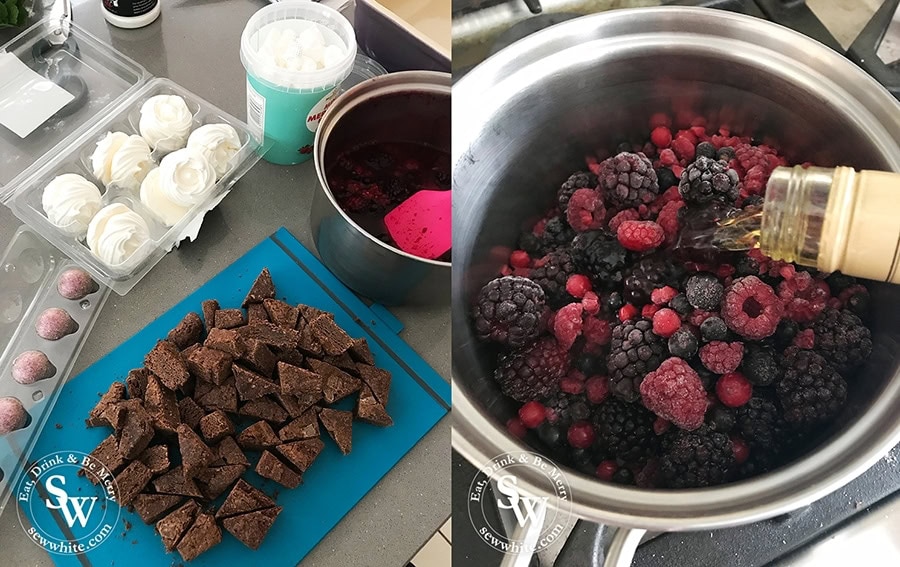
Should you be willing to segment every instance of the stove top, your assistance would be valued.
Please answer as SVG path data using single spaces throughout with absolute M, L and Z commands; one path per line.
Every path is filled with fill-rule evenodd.
M 900 445 L 868 471 L 842 489 L 796 512 L 753 524 L 713 531 L 653 534 L 639 547 L 633 565 L 640 567 L 697 566 L 760 567 L 766 565 L 813 565 L 820 567 L 839 564 L 832 547 L 839 545 L 856 547 L 860 533 L 882 533 L 888 543 L 900 538 L 895 532 L 900 511 Z M 662 4 L 711 7 L 760 17 L 799 31 L 844 54 L 900 99 L 900 0 L 886 0 L 846 50 L 803 0 L 675 0 Z M 543 13 L 532 15 L 533 2 L 484 0 L 453 0 L 454 28 L 454 81 L 483 59 L 522 38 L 541 29 L 594 10 L 565 10 L 570 5 L 585 4 L 562 0 L 543 0 Z M 608 537 L 608 528 L 578 521 L 564 545 L 533 559 L 531 567 L 555 565 L 574 567 L 602 565 L 601 543 Z M 481 542 L 465 521 L 454 525 L 454 552 L 462 564 L 500 565 L 500 556 Z M 476 470 L 454 453 L 454 495 L 465 494 Z M 878 564 L 899 564 L 898 550 L 891 548 L 895 558 L 877 554 L 870 542 L 865 544 Z M 606 8 L 628 5 L 657 5 L 661 2 L 596 1 L 592 4 L 604 4 Z M 467 517 L 465 497 L 453 498 L 454 517 Z M 457 39 L 462 49 L 463 57 L 457 59 Z

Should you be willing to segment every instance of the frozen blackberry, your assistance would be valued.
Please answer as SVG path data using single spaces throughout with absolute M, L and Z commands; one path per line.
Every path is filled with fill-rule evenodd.
M 586 378 L 600 374 L 605 374 L 606 370 L 606 362 L 605 357 L 597 356 L 585 353 L 583 353 L 576 357 L 573 367 L 582 373 Z
M 656 198 L 659 192 L 659 185 L 656 171 L 652 168 L 652 162 L 642 153 L 631 153 L 626 151 L 605 160 L 600 164 L 598 176 L 599 188 L 603 191 L 608 203 L 620 208 L 635 207 L 642 204 L 649 204 Z
M 684 316 L 689 314 L 693 309 L 685 294 L 679 293 L 669 302 L 669 306 L 673 309 L 680 315 Z
M 742 255 L 735 264 L 735 276 L 740 277 L 752 275 L 754 276 L 758 276 L 760 272 L 760 266 L 757 260 L 747 255 Z
M 566 428 L 572 423 L 576 421 L 591 419 L 591 407 L 585 394 L 572 394 L 562 391 L 558 391 L 547 398 L 542 402 L 547 412 L 547 417 L 548 421 L 561 427 Z
M 504 394 L 521 402 L 547 397 L 558 389 L 558 382 L 568 368 L 569 356 L 553 337 L 546 337 L 524 348 L 501 354 L 498 359 L 498 364 L 494 376 Z
M 534 258 L 542 256 L 546 253 L 544 249 L 544 241 L 537 235 L 529 230 L 527 230 L 520 235 L 516 245 L 519 249 L 528 252 L 528 255 Z
M 625 272 L 623 296 L 624 300 L 636 306 L 640 306 L 650 302 L 652 290 L 669 285 L 676 285 L 683 271 L 669 260 L 658 255 L 643 258 Z
M 699 346 L 696 336 L 688 329 L 682 327 L 675 332 L 668 340 L 668 348 L 670 353 L 674 356 L 687 360 L 697 354 Z
M 540 286 L 544 292 L 546 301 L 552 308 L 558 308 L 568 303 L 572 300 L 566 289 L 566 283 L 569 277 L 576 272 L 576 267 L 569 253 L 561 249 L 547 254 L 542 264 L 538 267 L 532 268 L 529 274 L 531 280 Z
M 660 194 L 671 187 L 678 185 L 679 180 L 672 171 L 671 169 L 663 167 L 656 170 L 657 174 L 659 188 Z
M 781 377 L 781 368 L 778 363 L 775 351 L 772 348 L 763 346 L 752 346 L 747 349 L 743 358 L 740 370 L 749 381 L 755 386 L 768 386 L 776 382 Z
M 724 287 L 715 275 L 708 273 L 699 273 L 690 277 L 685 284 L 685 293 L 690 304 L 695 308 L 710 311 L 718 310 L 724 296 Z
M 686 203 L 690 206 L 702 207 L 714 201 L 718 201 L 733 205 L 739 195 L 739 179 L 736 171 L 729 168 L 726 162 L 700 156 L 683 171 L 679 186 L 679 192 Z
M 538 336 L 542 329 L 542 316 L 545 309 L 545 294 L 540 285 L 529 279 L 515 276 L 505 276 L 491 281 L 481 289 L 474 309 L 475 327 L 480 340 L 492 340 L 515 348 L 523 346 Z
M 700 142 L 695 149 L 695 156 L 702 156 L 711 159 L 717 159 L 717 149 L 712 143 L 708 142 Z
M 747 460 L 739 465 L 736 474 L 737 478 L 743 479 L 747 479 L 755 477 L 775 469 L 781 464 L 777 455 L 767 450 L 752 449 Z
M 574 192 L 581 188 L 596 188 L 598 183 L 598 179 L 596 175 L 590 172 L 581 171 L 572 174 L 560 187 L 557 194 L 560 211 L 565 214 L 567 210 L 569 200 Z
M 618 241 L 616 237 L 603 231 L 588 231 L 580 234 L 573 240 L 571 254 L 576 266 L 584 273 L 590 277 L 596 289 L 609 289 L 618 285 L 623 279 L 628 254 Z
M 761 449 L 772 450 L 778 442 L 784 425 L 779 409 L 773 401 L 760 397 L 754 397 L 746 404 L 736 409 L 737 424 L 740 435 L 753 449 Z
M 823 313 L 820 319 L 812 325 L 815 337 L 815 343 L 814 350 L 831 362 L 839 372 L 845 372 L 864 362 L 870 355 L 872 351 L 872 342 L 871 333 L 859 317 L 850 311 L 828 308 Z
M 671 488 L 694 488 L 718 485 L 727 481 L 735 463 L 734 457 L 729 436 L 702 425 L 699 429 L 692 431 L 678 429 L 666 435 L 663 440 L 663 450 L 660 462 L 660 469 L 665 485 Z
M 645 319 L 635 321 L 631 320 L 619 324 L 613 329 L 607 366 L 609 374 L 610 388 L 614 395 L 621 399 L 632 402 L 640 397 L 640 384 L 646 374 L 657 369 L 667 355 L 667 342 L 652 331 L 652 321 Z
M 717 159 L 723 161 L 728 162 L 735 157 L 735 152 L 734 148 L 729 146 L 724 146 L 726 147 L 719 148 L 716 155 Z
M 784 373 L 782 379 L 776 384 L 776 391 L 780 402 L 784 410 L 784 418 L 790 425 L 803 426 L 819 424 L 836 416 L 844 405 L 847 395 L 847 384 L 837 371 L 820 355 L 814 352 L 805 350 L 796 350 L 786 355 L 782 363 Z
M 700 328 L 701 337 L 705 342 L 716 341 L 723 341 L 727 339 L 728 335 L 728 330 L 724 320 L 716 316 L 710 316 L 701 323 Z
M 541 237 L 542 245 L 545 251 L 550 251 L 568 247 L 575 236 L 575 232 L 568 224 L 564 217 L 558 216 L 548 219 Z
M 598 443 L 617 458 L 629 464 L 639 463 L 648 459 L 655 455 L 658 449 L 658 439 L 652 426 L 657 416 L 638 403 L 630 403 L 615 399 L 610 399 L 594 408 L 593 421 L 597 431 Z
M 717 404 L 707 411 L 706 418 L 706 422 L 709 427 L 720 433 L 728 433 L 736 426 L 736 419 L 734 411 L 721 405 Z

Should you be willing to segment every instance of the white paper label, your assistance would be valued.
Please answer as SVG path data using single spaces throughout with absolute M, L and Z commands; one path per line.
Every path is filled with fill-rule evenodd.
M 0 123 L 21 138 L 25 138 L 52 116 L 74 99 L 73 95 L 58 85 L 30 69 L 12 53 L 0 53 L 0 77 L 4 78 L 0 84 Z
M 247 83 L 247 122 L 249 127 L 258 137 L 262 141 L 264 134 L 265 119 L 266 109 L 266 100 L 260 93 L 255 90 L 248 80 Z

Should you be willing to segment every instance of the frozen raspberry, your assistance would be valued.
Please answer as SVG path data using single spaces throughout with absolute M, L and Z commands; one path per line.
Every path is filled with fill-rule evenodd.
M 752 398 L 753 390 L 753 386 L 745 376 L 738 372 L 731 372 L 723 375 L 716 383 L 716 395 L 723 405 L 732 408 L 740 407 L 747 403 Z
M 509 264 L 514 268 L 529 268 L 531 261 L 531 259 L 527 252 L 523 250 L 517 250 L 510 253 Z
M 529 429 L 537 428 L 546 419 L 546 412 L 544 407 L 539 401 L 531 401 L 526 403 L 519 409 L 518 414 L 519 418 L 524 426 Z
M 604 376 L 594 376 L 587 380 L 584 385 L 584 391 L 589 401 L 594 404 L 600 404 L 609 397 L 610 392 L 608 378 Z
M 670 421 L 682 429 L 691 430 L 699 428 L 703 423 L 707 405 L 706 393 L 698 374 L 682 359 L 674 357 L 666 360 L 654 371 L 646 375 L 640 386 L 641 397 L 644 405 L 658 416 Z
M 680 160 L 691 161 L 695 158 L 695 147 L 687 135 L 681 133 L 672 141 L 671 146 L 675 154 Z
M 668 167 L 674 166 L 678 163 L 678 159 L 673 150 L 669 149 L 665 149 L 660 152 L 659 160 L 660 158 L 660 165 Z
M 621 322 L 624 322 L 636 318 L 640 311 L 633 305 L 629 303 L 620 308 L 618 312 L 618 317 Z
M 792 345 L 804 350 L 810 350 L 814 348 L 815 344 L 815 333 L 813 329 L 805 329 L 798 332 L 793 341 Z
M 706 368 L 717 374 L 725 374 L 734 371 L 739 367 L 743 357 L 743 344 L 739 342 L 734 342 L 730 343 L 721 341 L 712 341 L 702 346 L 699 351 L 700 360 Z
M 730 439 L 733 453 L 737 464 L 741 464 L 746 461 L 749 456 L 750 450 L 749 445 L 742 439 L 736 436 L 731 436 Z
M 726 292 L 721 315 L 730 329 L 746 338 L 754 340 L 761 340 L 775 333 L 784 312 L 784 306 L 771 287 L 755 276 L 748 276 L 734 280 Z
M 665 233 L 661 226 L 652 221 L 636 221 L 631 220 L 621 223 L 618 229 L 617 236 L 619 241 L 625 249 L 638 252 L 645 252 L 656 248 L 662 244 L 665 238 Z
M 665 204 L 658 214 L 656 222 L 662 227 L 665 236 L 664 243 L 671 244 L 676 241 L 681 227 L 679 216 L 679 212 L 685 205 L 684 201 L 678 200 L 674 200 Z
M 601 194 L 596 190 L 588 188 L 583 188 L 575 191 L 569 200 L 566 212 L 566 218 L 570 226 L 578 232 L 582 232 L 602 228 L 605 220 L 606 212 Z
M 696 309 L 691 312 L 687 318 L 687 321 L 692 325 L 699 327 L 708 319 L 716 316 L 716 313 L 711 311 L 707 311 L 699 309 Z
M 583 298 L 586 292 L 592 289 L 591 283 L 589 278 L 582 274 L 573 274 L 567 279 L 566 286 L 566 291 L 575 298 Z
M 613 476 L 619 469 L 617 462 L 614 460 L 604 460 L 598 464 L 596 471 L 597 477 L 607 482 L 611 481 Z
M 657 305 L 666 305 L 680 292 L 671 286 L 663 286 L 665 287 L 654 289 L 651 293 L 651 302 Z
M 653 330 L 656 334 L 665 338 L 671 337 L 681 326 L 681 320 L 678 314 L 673 310 L 669 308 L 662 308 L 654 314 L 652 318 L 653 324 Z
M 672 134 L 668 127 L 662 126 L 658 126 L 652 130 L 650 138 L 651 142 L 658 148 L 661 149 L 668 148 L 672 141 Z
M 599 352 L 602 347 L 610 343 L 612 330 L 609 323 L 605 320 L 594 317 L 588 317 L 584 320 L 582 332 L 586 342 L 585 347 L 586 351 L 595 353 Z
M 807 323 L 816 319 L 825 308 L 830 297 L 830 291 L 825 281 L 815 279 L 807 272 L 798 272 L 794 278 L 781 282 L 778 287 L 778 295 L 784 304 L 784 314 L 786 318 L 801 323 Z
M 560 390 L 565 393 L 577 395 L 583 393 L 585 388 L 585 379 L 583 374 L 576 370 L 573 370 L 566 376 L 560 380 Z
M 585 312 L 591 315 L 595 315 L 599 313 L 600 309 L 600 303 L 598 295 L 592 291 L 587 291 L 584 295 L 581 302 Z
M 572 447 L 583 449 L 588 449 L 593 445 L 596 435 L 593 426 L 590 421 L 583 420 L 573 423 L 569 428 L 567 434 L 567 440 Z
M 567 351 L 570 350 L 576 339 L 581 335 L 583 323 L 582 319 L 583 307 L 580 303 L 571 303 L 561 308 L 557 313 L 553 321 L 553 333 L 563 350 Z
M 637 209 L 625 209 L 615 214 L 610 220 L 608 224 L 609 229 L 613 232 L 617 232 L 622 223 L 629 220 L 640 220 L 640 214 Z
M 507 421 L 507 429 L 510 434 L 517 438 L 522 439 L 526 436 L 527 430 L 525 426 L 519 418 L 515 417 L 511 418 Z

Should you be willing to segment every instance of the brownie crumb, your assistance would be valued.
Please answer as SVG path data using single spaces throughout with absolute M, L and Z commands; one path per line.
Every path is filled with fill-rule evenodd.
M 209 443 L 217 443 L 224 438 L 234 434 L 235 430 L 234 425 L 222 410 L 217 410 L 203 417 L 200 422 L 200 429 L 204 439 Z
M 145 357 L 145 366 L 162 381 L 167 388 L 174 391 L 182 389 L 188 381 L 190 376 L 187 367 L 180 351 L 173 343 L 164 340 L 158 341 L 156 345 Z
M 319 418 L 328 433 L 338 446 L 342 453 L 346 455 L 350 453 L 352 448 L 352 412 L 336 410 L 328 408 L 324 408 L 319 413 Z
M 199 315 L 194 312 L 188 312 L 177 326 L 168 333 L 167 339 L 173 343 L 182 351 L 189 346 L 200 341 L 203 330 L 203 323 Z
M 242 303 L 242 307 L 246 307 L 251 304 L 256 303 L 261 303 L 266 299 L 275 298 L 275 287 L 268 268 L 264 268 L 254 282 Z
M 267 478 L 276 482 L 287 488 L 293 489 L 300 485 L 302 481 L 301 476 L 289 468 L 270 452 L 266 450 L 263 453 L 255 469 L 256 473 L 265 478 Z

